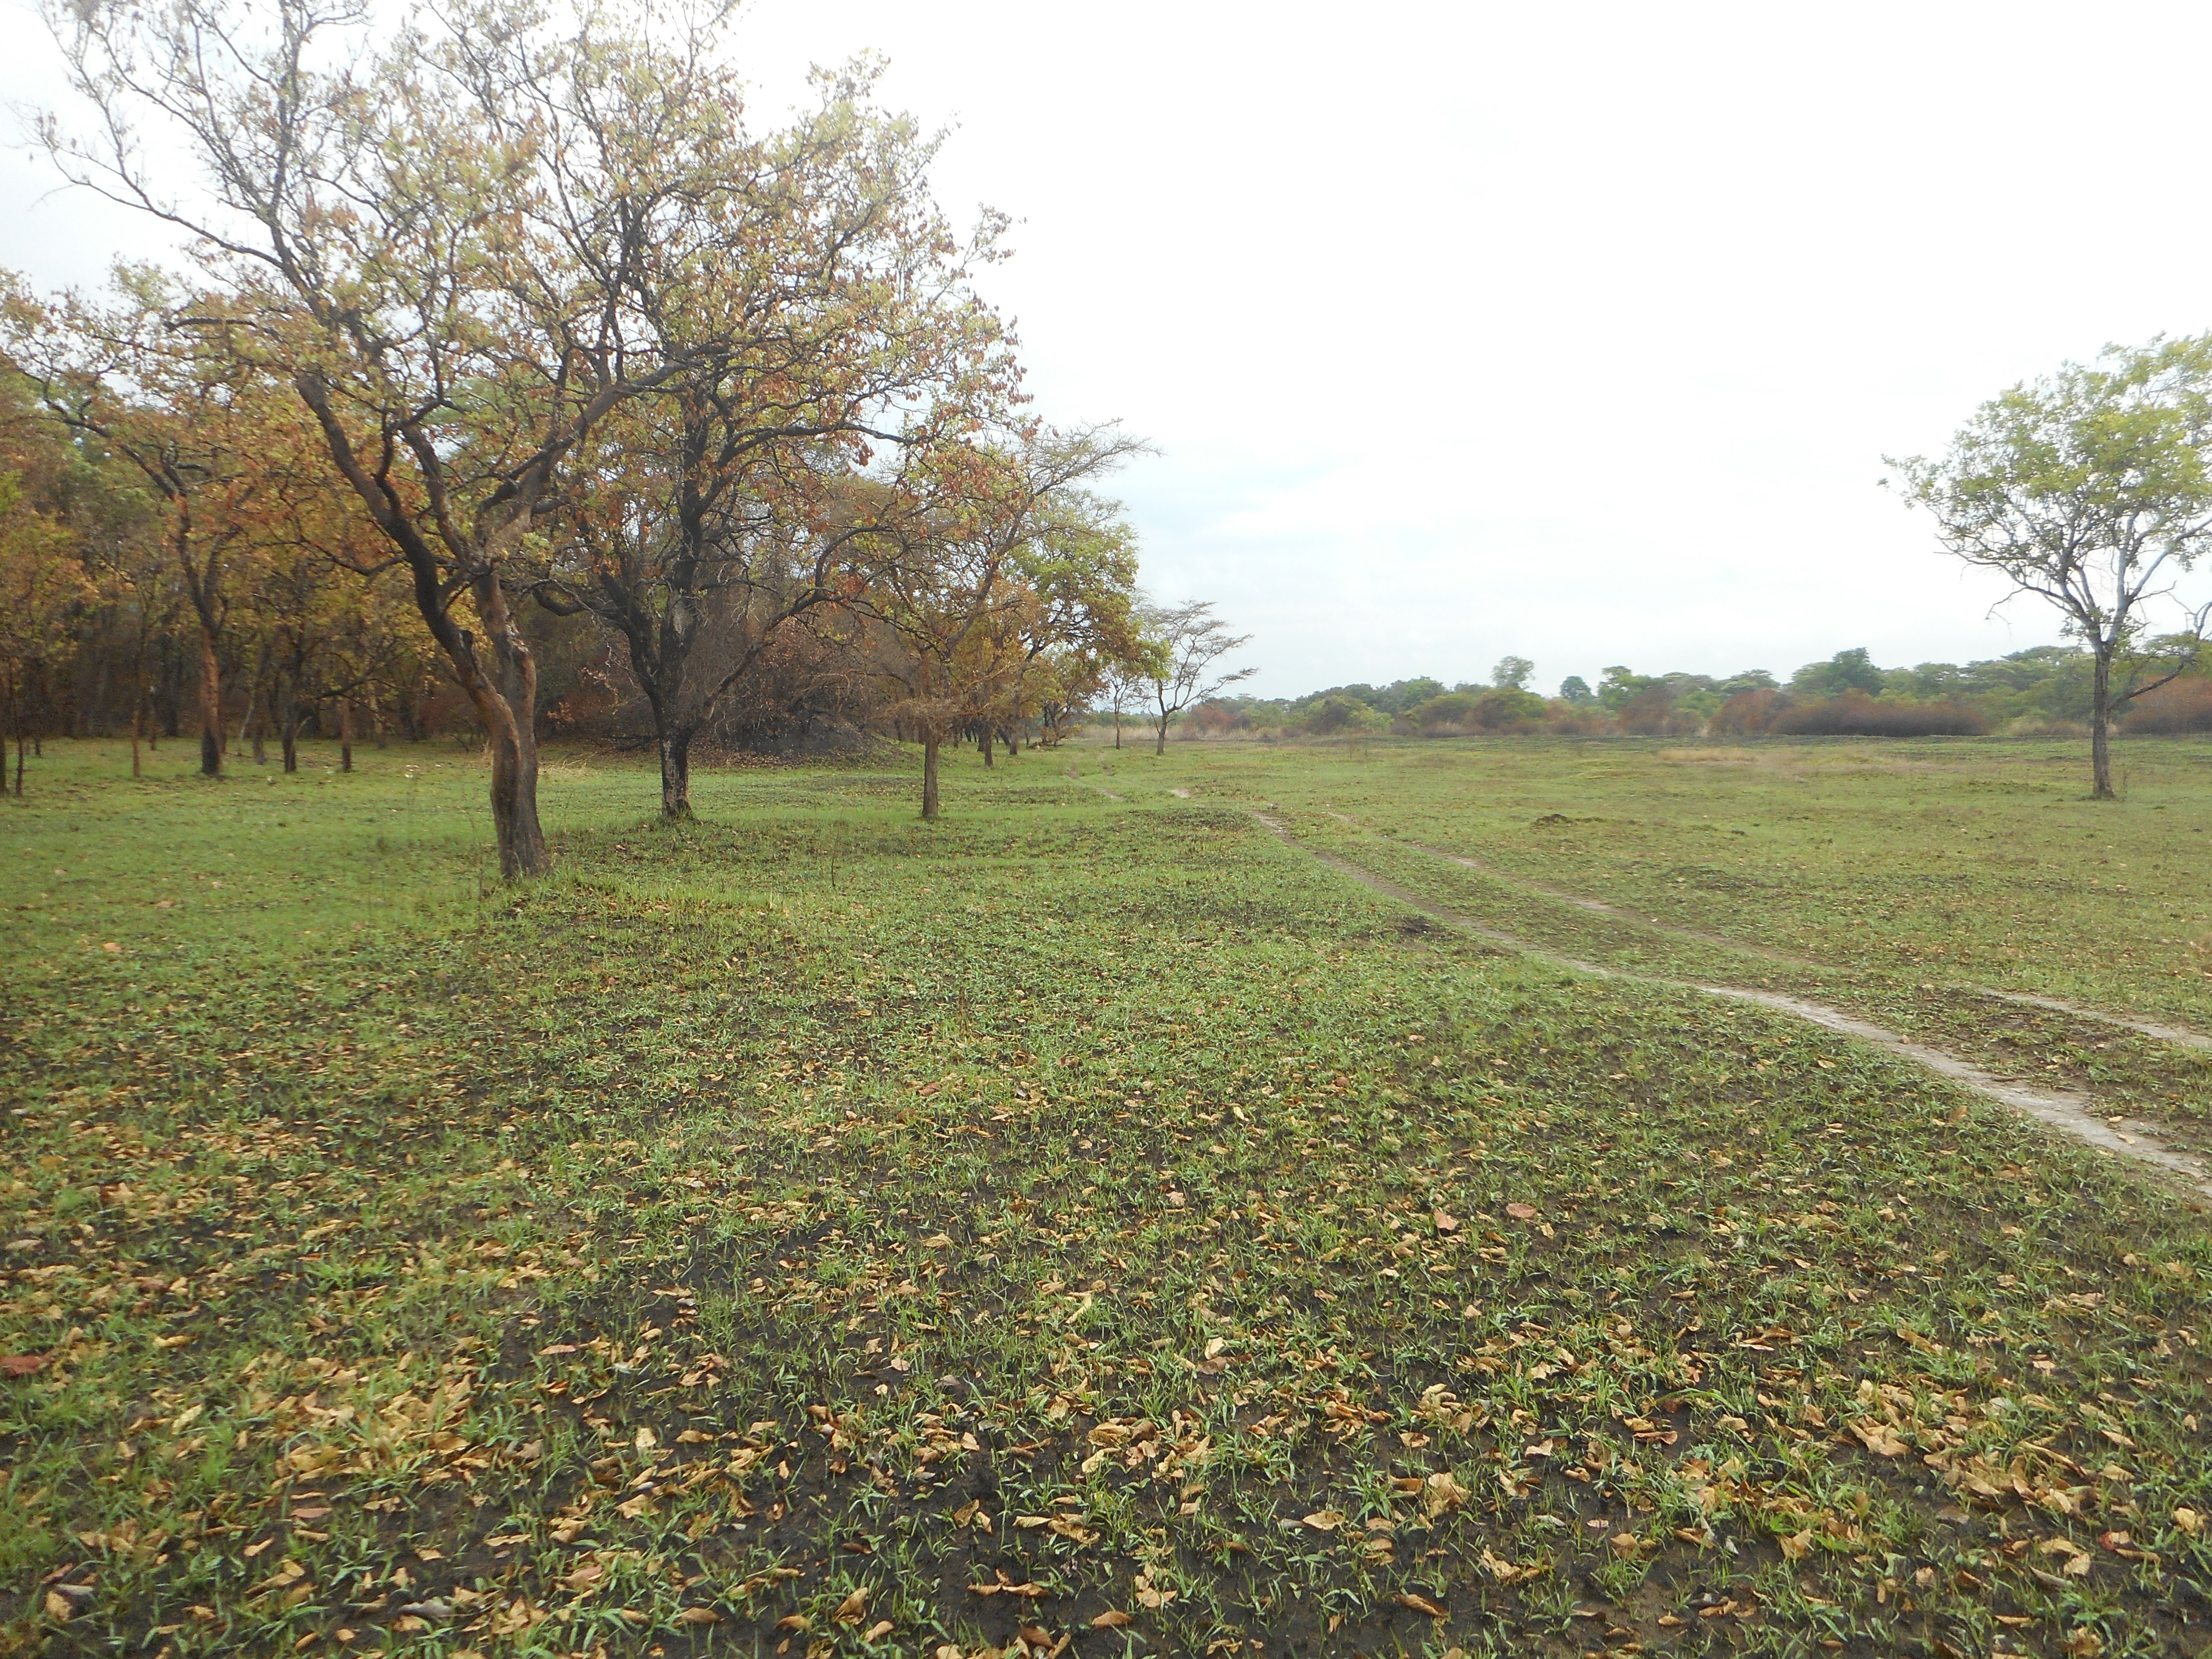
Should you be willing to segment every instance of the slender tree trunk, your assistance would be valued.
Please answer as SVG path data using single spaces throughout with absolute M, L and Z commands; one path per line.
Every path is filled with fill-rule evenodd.
M 281 674 L 279 682 L 282 690 L 280 738 L 283 771 L 288 775 L 296 774 L 298 768 L 297 747 L 300 722 L 296 678 L 289 674 Z
M 1118 703 L 1114 709 L 1115 723 L 1115 748 L 1118 750 L 1122 747 L 1122 711 Z
M 922 817 L 925 821 L 935 820 L 939 817 L 939 737 L 933 729 L 924 733 L 924 758 Z
M 2111 676 L 2112 645 L 2100 637 L 2095 648 L 2094 672 L 2092 724 L 2093 798 L 2100 799 L 2116 799 L 2112 777 L 2109 737 L 2111 709 Z
M 1159 717 L 1158 723 L 1158 736 L 1156 746 L 1156 755 L 1164 757 L 1165 742 L 1170 718 L 1165 713 Z
M 387 735 L 379 699 L 372 693 L 368 699 L 368 708 L 372 732 L 374 746 L 381 751 L 387 747 Z
M 267 763 L 265 739 L 268 720 L 266 688 L 258 673 L 249 692 L 244 735 L 251 743 L 253 762 L 258 766 L 265 766 Z
M 201 635 L 200 686 L 201 721 L 201 770 L 204 776 L 220 776 L 222 768 L 224 717 L 221 704 L 222 686 L 216 642 L 213 631 L 204 627 Z
M 339 738 L 341 755 L 341 773 L 350 773 L 353 769 L 352 743 L 353 739 L 352 702 L 350 696 L 342 696 L 339 700 Z
M 141 734 L 143 711 L 143 704 L 132 709 L 131 726 L 132 776 L 135 781 L 142 776 Z
M 694 732 L 688 726 L 664 732 L 659 742 L 661 773 L 663 819 L 673 822 L 693 817 L 689 794 L 689 752 Z
M 987 769 L 994 768 L 994 734 L 991 727 L 987 723 L 982 728 L 979 747 Z

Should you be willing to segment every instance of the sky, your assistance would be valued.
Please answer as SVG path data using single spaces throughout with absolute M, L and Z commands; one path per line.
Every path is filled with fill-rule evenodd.
M 1118 479 L 1155 594 L 1209 600 L 1243 634 L 1259 696 L 1418 675 L 1480 681 L 1506 653 L 1534 659 L 1539 689 L 1620 662 L 1644 672 L 1778 671 L 1861 645 L 1885 665 L 1996 655 L 2057 638 L 2051 612 L 1955 564 L 1934 550 L 1929 524 L 1879 487 L 1885 456 L 1936 452 L 1984 398 L 2106 345 L 2212 329 L 2212 228 L 2203 173 L 2201 65 L 2212 59 L 2212 8 L 2182 4 L 1448 4 L 1127 0 L 1109 9 L 972 0 L 749 0 L 732 38 L 764 124 L 804 97 L 806 68 L 873 52 L 887 60 L 884 99 L 948 131 L 935 177 L 939 198 L 963 221 L 983 203 L 1014 216 L 1014 253 L 982 286 L 1018 322 L 1037 410 L 1060 422 L 1118 419 L 1159 448 Z M 117 251 L 148 252 L 149 231 L 122 211 L 66 194 L 20 145 L 0 160 L 0 258 L 43 286 L 94 280 Z M 16 106 L 58 99 L 51 48 L 31 11 L 1 9 L 0 95 Z

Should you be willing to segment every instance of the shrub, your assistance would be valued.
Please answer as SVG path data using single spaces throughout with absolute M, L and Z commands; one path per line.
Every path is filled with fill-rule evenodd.
M 1313 735 L 1326 735 L 1372 731 L 1388 727 L 1389 717 L 1357 698 L 1331 695 L 1308 711 L 1303 722 L 1304 731 Z
M 1838 696 L 1796 704 L 1777 716 L 1766 729 L 1781 734 L 1883 737 L 1896 738 L 1986 734 L 1989 724 L 1977 712 L 1961 704 L 1879 701 L 1857 691 L 1848 691 Z
M 1675 708 L 1676 689 L 1662 681 L 1647 685 L 1630 697 L 1620 708 L 1617 719 L 1619 731 L 1640 736 L 1685 736 L 1696 734 L 1704 724 L 1697 715 Z
M 2192 675 L 2179 678 L 2130 702 L 2124 720 L 2124 730 L 2130 734 L 2173 734 L 2212 732 L 2212 678 Z
M 1729 696 L 1716 709 L 1707 726 L 1711 735 L 1750 735 L 1767 731 L 1794 706 L 1793 699 L 1786 693 L 1767 687 L 1741 691 Z
M 1434 696 L 1408 710 L 1404 718 L 1413 729 L 1426 732 L 1446 727 L 1463 728 L 1472 724 L 1478 700 L 1476 695 L 1466 692 L 1452 692 Z

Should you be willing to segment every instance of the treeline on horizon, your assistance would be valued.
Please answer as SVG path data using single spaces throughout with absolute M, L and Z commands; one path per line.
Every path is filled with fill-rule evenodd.
M 1884 669 L 1861 647 L 1800 667 L 1784 681 L 1762 669 L 1722 678 L 1679 672 L 1645 676 L 1621 665 L 1606 668 L 1595 686 L 1570 675 L 1548 698 L 1531 688 L 1534 665 L 1521 656 L 1502 659 L 1488 683 L 1446 684 L 1430 677 L 1334 686 L 1295 698 L 1218 697 L 1192 708 L 1182 724 L 1184 738 L 1515 735 L 1705 737 L 1790 736 L 2085 736 L 2089 729 L 2094 662 L 2088 650 L 2052 644 L 1963 665 L 1937 662 Z M 2187 650 L 2185 640 L 2149 640 L 2118 679 L 2123 730 L 2132 734 L 2212 732 L 2212 661 L 2172 675 L 2176 649 Z

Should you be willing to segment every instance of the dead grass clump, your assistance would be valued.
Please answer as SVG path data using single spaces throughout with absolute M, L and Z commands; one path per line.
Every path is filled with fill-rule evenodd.
M 1741 748 L 1672 748 L 1658 750 L 1658 758 L 1666 762 L 1690 764 L 1753 764 L 1758 758 L 1753 751 Z

